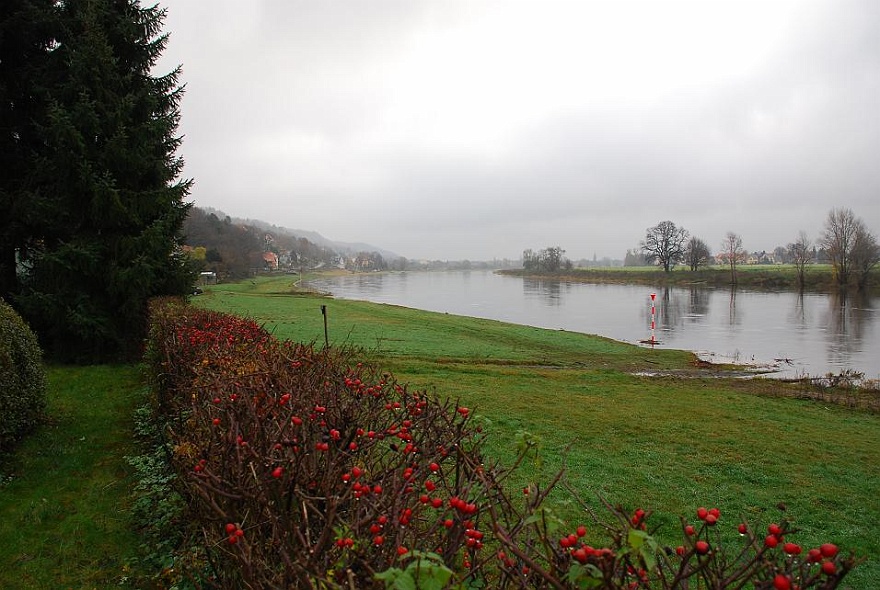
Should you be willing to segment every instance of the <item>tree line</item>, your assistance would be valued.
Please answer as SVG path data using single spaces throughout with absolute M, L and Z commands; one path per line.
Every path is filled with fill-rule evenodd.
M 800 231 L 797 237 L 784 248 L 778 248 L 796 268 L 799 285 L 803 287 L 806 268 L 816 257 L 817 247 L 823 251 L 834 270 L 835 282 L 841 287 L 855 286 L 864 289 L 870 272 L 880 261 L 880 247 L 875 236 L 869 231 L 864 221 L 849 208 L 835 208 L 828 213 L 823 231 L 814 244 L 804 231 Z M 640 244 L 639 248 L 645 262 L 659 264 L 667 273 L 678 264 L 684 263 L 693 271 L 712 262 L 713 258 L 710 249 L 706 243 L 671 221 L 663 221 L 652 227 L 647 228 L 645 238 Z M 732 283 L 737 283 L 736 267 L 747 260 L 748 253 L 743 247 L 741 235 L 729 230 L 721 243 L 718 259 L 729 267 Z
M 564 256 L 565 252 L 562 248 L 556 246 L 543 249 L 536 252 L 531 249 L 524 250 L 522 257 L 523 268 L 527 271 L 538 272 L 557 272 L 563 270 L 570 270 L 573 266 L 572 262 Z

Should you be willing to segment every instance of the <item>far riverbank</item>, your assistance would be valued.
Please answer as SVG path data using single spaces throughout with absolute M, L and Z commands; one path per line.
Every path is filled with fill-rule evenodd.
M 463 316 L 480 317 L 519 324 L 605 336 L 622 342 L 637 343 L 651 337 L 651 293 L 656 293 L 656 335 L 663 347 L 694 351 L 707 358 L 748 362 L 775 368 L 774 378 L 794 378 L 857 371 L 874 380 L 878 377 L 875 359 L 880 341 L 880 301 L 866 293 L 841 294 L 835 290 L 827 294 L 780 289 L 714 287 L 704 284 L 664 285 L 653 282 L 641 285 L 633 281 L 598 282 L 570 280 L 559 276 L 532 277 L 482 271 L 449 271 L 445 272 L 379 273 L 309 278 L 307 286 L 338 298 L 364 300 Z M 645 275 L 659 279 L 666 273 L 654 271 Z M 629 271 L 618 270 L 617 275 L 631 276 Z
M 695 286 L 730 288 L 733 284 L 729 267 L 715 266 L 694 271 L 681 267 L 666 273 L 657 267 L 645 267 L 589 268 L 577 268 L 551 273 L 537 273 L 521 269 L 496 271 L 502 275 L 536 278 L 550 278 L 563 281 L 617 284 L 635 284 L 684 287 Z M 777 291 L 787 290 L 794 291 L 801 290 L 794 265 L 742 265 L 737 267 L 735 287 L 747 289 Z M 805 273 L 803 291 L 827 293 L 837 289 L 833 267 L 827 264 L 817 264 L 808 266 Z M 869 290 L 880 284 L 880 272 L 875 268 L 870 274 L 867 284 Z

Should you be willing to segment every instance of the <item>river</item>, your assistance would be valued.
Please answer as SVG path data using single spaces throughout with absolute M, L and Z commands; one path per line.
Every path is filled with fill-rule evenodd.
M 654 293 L 655 337 L 662 347 L 695 351 L 708 360 L 748 362 L 774 367 L 774 376 L 785 377 L 818 376 L 846 371 L 862 372 L 868 379 L 880 379 L 880 298 L 868 295 L 839 296 L 813 293 L 737 291 L 722 289 L 593 284 L 505 276 L 486 271 L 410 272 L 356 274 L 310 281 L 309 285 L 339 298 L 355 299 L 554 329 L 601 335 L 633 344 L 651 338 L 652 304 L 650 295 Z

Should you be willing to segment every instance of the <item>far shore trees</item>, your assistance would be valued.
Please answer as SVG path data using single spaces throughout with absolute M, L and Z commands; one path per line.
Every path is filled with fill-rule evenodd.
M 738 263 L 745 261 L 746 255 L 746 251 L 743 249 L 741 236 L 732 231 L 728 231 L 721 246 L 721 252 L 723 257 L 729 265 L 731 276 L 731 283 L 735 285 L 737 282 L 736 268 Z
M 707 265 L 711 259 L 711 252 L 707 244 L 701 239 L 694 236 L 687 243 L 684 253 L 684 260 L 691 271 L 697 271 L 699 267 Z
M 834 274 L 838 285 L 842 287 L 848 286 L 852 261 L 852 252 L 859 221 L 851 209 L 845 208 L 835 208 L 830 211 L 826 220 L 824 233 L 821 240 L 821 244 L 827 252 L 834 270 Z
M 862 220 L 856 216 L 852 210 L 847 208 L 835 208 L 830 211 L 826 220 L 824 233 L 820 242 L 830 258 L 837 284 L 842 288 L 848 287 L 853 279 L 860 289 L 866 286 L 869 272 L 880 260 L 880 248 L 875 237 L 867 228 Z
M 689 236 L 687 230 L 676 226 L 672 221 L 662 221 L 657 225 L 647 229 L 645 239 L 640 245 L 640 249 L 645 253 L 648 261 L 656 261 L 668 273 L 678 263 L 684 260 L 685 250 L 685 243 Z
M 813 254 L 811 250 L 811 242 L 805 231 L 800 231 L 797 240 L 787 245 L 787 254 L 796 268 L 797 277 L 799 288 L 803 290 L 805 283 L 805 273 L 806 265 L 812 260 Z
M 523 267 L 525 271 L 540 272 L 557 272 L 561 270 L 569 270 L 573 267 L 570 260 L 564 257 L 565 250 L 557 246 L 555 247 L 549 247 L 536 252 L 530 249 L 526 249 L 523 253 Z
M 853 262 L 852 267 L 855 274 L 857 285 L 859 289 L 863 289 L 867 286 L 867 282 L 870 272 L 880 261 L 880 247 L 875 236 L 861 223 L 857 230 L 853 247 L 852 256 Z

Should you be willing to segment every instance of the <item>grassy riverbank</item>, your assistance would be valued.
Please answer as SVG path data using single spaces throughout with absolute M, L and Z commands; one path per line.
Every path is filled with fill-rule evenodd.
M 391 370 L 402 381 L 474 407 L 493 432 L 487 454 L 505 461 L 513 456 L 517 431 L 525 430 L 542 439 L 543 467 L 530 466 L 521 478 L 545 477 L 566 465 L 568 482 L 595 507 L 597 494 L 628 507 L 644 506 L 658 511 L 654 521 L 672 532 L 679 514 L 690 515 L 698 505 L 718 505 L 731 529 L 741 516 L 766 524 L 780 517 L 776 503 L 783 502 L 804 532 L 798 537 L 805 545 L 829 539 L 870 558 L 852 577 L 852 588 L 869 587 L 868 581 L 880 578 L 880 504 L 875 499 L 880 486 L 880 415 L 791 398 L 801 385 L 717 378 L 711 369 L 696 367 L 690 353 L 633 347 L 603 338 L 389 306 L 317 297 L 296 292 L 289 278 L 281 277 L 216 287 L 197 299 L 196 305 L 246 315 L 266 325 L 278 338 L 324 342 L 322 306 L 326 306 L 329 343 L 362 346 L 378 364 Z

